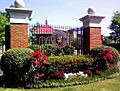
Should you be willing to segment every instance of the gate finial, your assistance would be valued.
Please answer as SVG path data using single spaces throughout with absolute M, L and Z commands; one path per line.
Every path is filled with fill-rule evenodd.
M 15 0 L 14 3 L 14 7 L 17 8 L 24 8 L 25 6 L 24 0 Z
M 89 15 L 95 15 L 96 11 L 97 10 L 93 7 L 90 7 L 90 9 L 89 7 L 87 11 Z
M 48 22 L 46 17 L 45 24 L 48 25 Z

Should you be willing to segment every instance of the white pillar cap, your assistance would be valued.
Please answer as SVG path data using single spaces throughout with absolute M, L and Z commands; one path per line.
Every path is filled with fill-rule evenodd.
M 32 10 L 23 8 L 6 8 L 6 11 L 10 18 L 10 23 L 28 23 L 29 21 L 29 19 L 32 13 Z

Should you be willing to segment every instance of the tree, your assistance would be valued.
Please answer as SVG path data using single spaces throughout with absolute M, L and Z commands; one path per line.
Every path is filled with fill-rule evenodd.
M 114 43 L 114 40 L 110 39 L 109 36 L 104 36 L 103 39 L 103 44 L 107 44 Z
M 120 12 L 119 11 L 115 11 L 117 12 L 114 12 L 114 16 L 112 18 L 111 22 L 112 22 L 109 28 L 113 31 L 110 33 L 110 38 L 114 40 L 116 42 L 120 42 Z
M 5 29 L 7 25 L 9 25 L 8 17 L 7 17 L 6 13 L 2 12 L 0 12 L 0 45 L 2 45 L 2 47 L 5 43 Z

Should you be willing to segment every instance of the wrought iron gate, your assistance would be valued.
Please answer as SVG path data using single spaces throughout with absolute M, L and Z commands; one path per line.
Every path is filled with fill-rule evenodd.
M 53 41 L 54 41 L 54 39 L 53 35 L 57 32 L 57 33 L 61 32 L 65 34 L 66 36 L 66 41 L 67 41 L 65 45 L 69 46 L 73 46 L 74 47 L 74 51 L 76 55 L 82 54 L 83 48 L 82 43 L 83 43 L 82 39 L 83 41 L 82 35 L 83 37 L 83 31 L 82 27 L 65 26 L 55 25 L 56 26 L 50 25 L 49 26 L 46 22 L 45 25 L 38 24 L 30 25 L 29 26 L 29 45 L 39 45 L 39 46 L 43 45 L 47 45 L 51 44 L 55 45 Z M 56 46 L 55 46 L 57 48 L 61 48 Z M 42 50 L 41 46 L 40 49 Z M 60 37 L 61 36 L 57 37 L 60 38 Z M 63 47 L 65 46 L 60 46 Z

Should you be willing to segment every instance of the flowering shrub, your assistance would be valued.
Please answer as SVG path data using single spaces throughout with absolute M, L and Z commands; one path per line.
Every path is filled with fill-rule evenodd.
M 47 74 L 48 66 L 50 65 L 45 54 L 43 53 L 45 52 L 39 51 L 35 52 L 32 52 L 30 56 L 30 60 L 31 59 L 33 63 L 32 68 L 32 72 L 34 79 L 34 80 L 38 80 L 43 78 L 47 78 Z
M 100 61 L 104 61 L 107 66 L 109 66 L 109 65 L 114 63 L 113 60 L 116 56 L 116 54 L 114 53 L 110 53 L 110 48 L 109 47 L 105 50 L 104 50 L 98 54 L 97 58 L 96 59 L 96 60 L 103 59 Z
M 106 70 L 110 67 L 112 66 L 110 65 L 113 65 L 117 62 L 115 60 L 118 55 L 117 56 L 116 52 L 112 51 L 111 53 L 111 48 L 110 47 L 106 47 L 108 48 L 104 50 L 100 52 L 99 52 L 95 58 L 95 62 L 93 62 L 93 67 L 94 71 L 98 73 L 99 71 L 99 74 L 101 70 L 102 71 Z
M 55 78 L 63 78 L 64 76 L 64 71 L 62 70 L 56 70 L 54 74 Z

